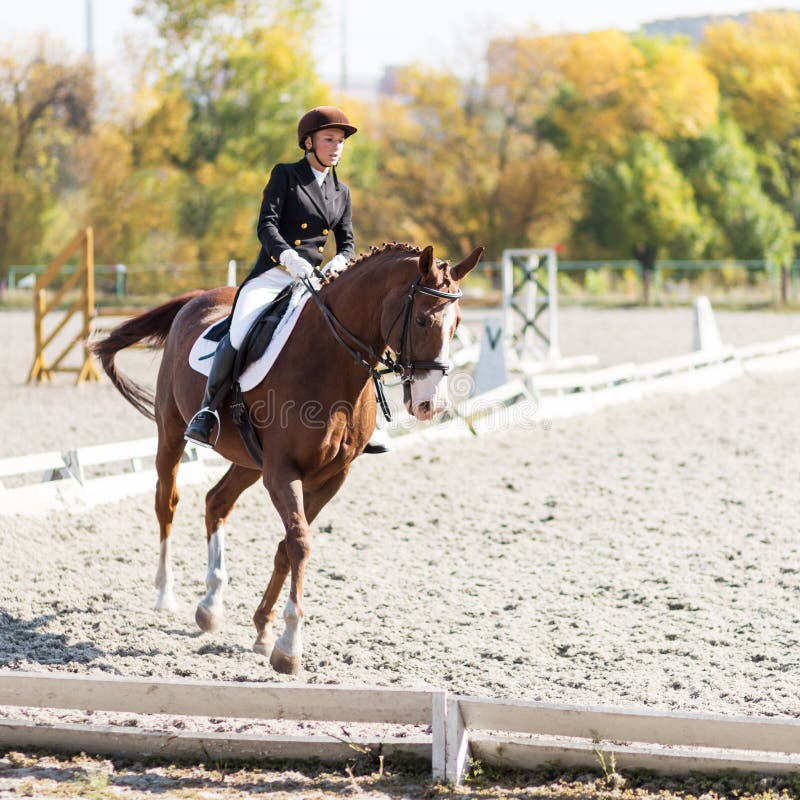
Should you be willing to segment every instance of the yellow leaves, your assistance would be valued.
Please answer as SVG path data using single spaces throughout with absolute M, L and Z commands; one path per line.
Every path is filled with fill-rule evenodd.
M 307 48 L 307 44 L 285 27 L 260 28 L 243 37 L 229 37 L 225 44 L 225 54 L 236 72 L 238 79 L 249 83 L 250 79 L 260 82 L 263 87 L 267 81 L 274 83 L 291 80 L 292 76 L 298 65 L 297 52 Z
M 703 51 L 708 68 L 715 73 L 733 116 L 745 131 L 759 141 L 774 139 L 782 142 L 797 133 L 800 119 L 800 13 L 764 13 L 750 15 L 747 25 L 727 23 L 707 27 Z
M 632 135 L 647 132 L 669 139 L 697 135 L 717 120 L 718 90 L 716 81 L 699 56 L 683 43 L 650 40 L 639 42 L 618 31 L 603 31 L 567 37 L 567 46 L 555 65 L 563 77 L 560 91 L 553 99 L 549 122 L 566 137 L 572 154 L 594 157 L 605 153 L 615 158 L 624 152 Z
M 0 277 L 9 262 L 31 262 L 40 245 L 42 231 L 54 202 L 53 197 L 75 141 L 88 130 L 94 103 L 94 84 L 86 62 L 74 62 L 41 36 L 29 46 L 7 45 L 0 69 Z
M 420 106 L 442 107 L 455 110 L 459 108 L 460 101 L 463 96 L 463 88 L 457 76 L 448 73 L 438 72 L 420 65 L 412 65 L 399 71 L 397 88 L 401 95 L 407 93 L 413 95 L 416 104 Z
M 360 236 L 379 241 L 388 237 L 429 242 L 446 253 L 462 253 L 465 241 L 486 245 L 494 256 L 499 255 L 501 244 L 518 246 L 546 235 L 565 235 L 569 216 L 565 212 L 571 197 L 567 167 L 552 147 L 538 145 L 530 132 L 513 135 L 498 121 L 495 106 L 448 74 L 415 67 L 402 71 L 397 80 L 402 99 L 382 102 L 376 147 L 378 162 L 375 191 L 363 192 L 354 187 L 355 217 Z
M 716 78 L 706 67 L 699 54 L 682 44 L 668 42 L 655 46 L 656 52 L 645 79 L 647 102 L 651 115 L 647 123 L 641 126 L 641 130 L 648 131 L 667 139 L 696 137 L 716 122 L 718 114 L 719 92 Z
M 566 37 L 566 49 L 555 66 L 561 74 L 560 90 L 551 103 L 549 122 L 564 137 L 567 148 L 576 156 L 581 153 L 588 155 L 603 151 L 619 154 L 630 134 L 631 126 L 642 116 L 641 91 L 645 61 L 641 52 L 635 48 L 628 37 L 617 31 L 603 31 L 590 34 Z
M 186 134 L 188 129 L 190 116 L 190 107 L 185 95 L 161 83 L 155 87 L 141 86 L 134 95 L 132 104 L 123 123 L 128 128 L 133 148 L 134 166 L 146 167 L 172 159 L 182 159 L 186 150 Z
M 576 88 L 587 105 L 598 110 L 630 102 L 632 88 L 639 84 L 644 63 L 644 58 L 641 52 L 634 47 L 629 37 L 618 31 L 597 31 L 589 34 L 570 36 L 566 61 L 562 65 L 564 77 Z

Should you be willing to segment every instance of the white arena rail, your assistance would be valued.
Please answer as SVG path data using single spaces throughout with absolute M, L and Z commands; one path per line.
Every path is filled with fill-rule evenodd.
M 748 372 L 778 371 L 800 368 L 800 336 L 786 336 L 781 339 L 750 345 L 738 348 L 737 353 Z
M 800 720 L 793 718 L 761 718 L 633 709 L 564 705 L 450 695 L 440 690 L 227 682 L 0 671 L 0 707 L 16 707 L 86 712 L 119 712 L 137 715 L 136 725 L 107 725 L 0 717 L 0 746 L 43 748 L 58 752 L 138 758 L 154 757 L 198 760 L 301 759 L 343 763 L 368 750 L 372 756 L 402 754 L 430 761 L 432 779 L 459 785 L 467 773 L 469 758 L 507 768 L 533 769 L 544 764 L 597 769 L 612 763 L 615 769 L 648 769 L 663 773 L 714 772 L 731 769 L 761 773 L 787 773 L 800 771 Z M 174 720 L 149 722 L 149 715 L 226 719 L 312 721 L 370 725 L 361 735 L 273 734 L 175 730 Z M 423 727 L 425 732 L 392 736 L 371 726 L 411 725 Z
M 598 768 L 602 762 L 624 769 L 648 769 L 663 773 L 714 772 L 733 769 L 763 773 L 784 773 L 800 771 L 800 720 L 792 718 L 756 718 L 634 709 L 622 709 L 472 698 L 450 695 L 447 700 L 446 774 L 452 782 L 459 783 L 464 775 L 468 757 L 509 768 L 532 769 L 547 764 Z M 515 738 L 508 733 L 525 734 Z
M 154 458 L 157 447 L 156 437 L 77 448 L 61 453 L 56 451 L 0 460 L 0 480 L 25 476 L 37 472 L 42 474 L 41 482 L 17 486 L 5 486 L 0 481 L 0 516 L 43 514 L 53 510 L 79 511 L 99 504 L 111 502 L 155 489 L 157 477 L 155 469 L 143 467 L 143 460 Z M 179 485 L 208 481 L 222 474 L 228 463 L 212 450 L 187 444 L 178 474 Z M 86 476 L 89 468 L 100 468 L 96 477 Z
M 711 351 L 699 351 L 639 364 L 627 363 L 600 369 L 575 372 L 533 373 L 526 376 L 525 380 L 539 406 L 539 415 L 544 418 L 565 417 L 593 412 L 609 405 L 638 401 L 652 395 L 674 392 L 692 393 L 714 388 L 749 373 L 782 371 L 800 368 L 800 336 L 790 336 L 782 339 L 739 348 L 725 347 Z
M 0 672 L 0 705 L 67 710 L 127 712 L 139 715 L 160 715 L 263 720 L 284 720 L 429 726 L 432 733 L 392 737 L 376 733 L 373 739 L 357 740 L 325 735 L 280 735 L 151 730 L 135 727 L 66 723 L 45 724 L 22 719 L 0 718 L 0 744 L 7 746 L 47 748 L 59 752 L 76 752 L 129 757 L 187 758 L 197 760 L 299 759 L 344 762 L 368 748 L 375 754 L 403 753 L 431 761 L 434 779 L 444 780 L 444 726 L 445 696 L 443 692 L 403 689 L 176 680 L 28 673 Z
M 748 373 L 775 372 L 800 369 L 800 336 L 787 336 L 777 340 L 736 348 L 728 347 L 699 351 L 639 364 L 625 363 L 594 370 L 547 372 L 537 370 L 515 374 L 509 381 L 460 403 L 434 423 L 420 423 L 401 410 L 396 413 L 389 431 L 398 449 L 428 440 L 475 435 L 513 427 L 530 426 L 546 420 L 596 412 L 607 406 L 638 401 L 652 395 L 671 392 L 696 392 L 713 388 Z M 156 470 L 142 468 L 143 459 L 155 456 L 157 440 L 153 438 L 78 448 L 63 453 L 51 452 L 0 459 L 0 515 L 41 514 L 54 510 L 78 511 L 155 489 Z M 221 475 L 228 462 L 209 449 L 188 444 L 178 474 L 179 484 L 207 482 Z M 9 485 L 9 478 L 41 472 L 43 482 L 19 486 Z M 87 477 L 87 469 L 105 467 L 97 477 Z
M 35 454 L 8 458 L 0 460 L 0 492 L 3 487 L 2 479 L 12 477 L 31 474 L 35 472 L 43 474 L 43 480 L 52 480 L 69 475 L 64 456 L 60 451 L 52 451 Z

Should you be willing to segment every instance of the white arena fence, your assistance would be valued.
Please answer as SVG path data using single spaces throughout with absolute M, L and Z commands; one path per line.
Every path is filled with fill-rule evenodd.
M 365 754 L 374 758 L 401 754 L 429 761 L 433 780 L 460 784 L 468 772 L 470 759 L 507 768 L 530 769 L 545 765 L 599 769 L 608 764 L 625 770 L 646 769 L 664 773 L 713 772 L 732 770 L 776 774 L 800 770 L 800 721 L 793 718 L 762 718 L 551 704 L 461 696 L 434 689 L 402 689 L 136 678 L 0 671 L 0 706 L 92 712 L 125 712 L 137 715 L 136 726 L 33 721 L 8 717 L 0 718 L 0 746 L 122 757 L 204 761 L 300 760 L 345 763 Z M 175 730 L 161 722 L 147 720 L 154 715 L 201 717 L 268 721 L 283 720 L 369 724 L 376 733 L 359 737 L 306 734 L 287 735 Z M 420 726 L 424 733 L 398 736 L 381 733 L 377 726 L 398 725 Z
M 737 348 L 729 347 L 700 351 L 640 364 L 626 363 L 604 368 L 573 371 L 545 371 L 546 363 L 512 363 L 509 370 L 511 378 L 501 385 L 458 403 L 437 422 L 421 423 L 403 411 L 396 412 L 389 430 L 397 449 L 432 439 L 477 435 L 510 428 L 533 428 L 550 420 L 595 412 L 608 406 L 639 401 L 658 394 L 672 392 L 698 392 L 716 387 L 745 374 L 800 369 L 800 336 L 788 336 L 781 339 Z M 155 490 L 156 469 L 145 463 L 155 458 L 157 438 L 143 439 L 0 459 L 0 516 L 44 514 L 54 510 L 74 512 Z M 222 475 L 228 462 L 209 449 L 187 444 L 178 475 L 179 484 L 206 483 Z
M 509 358 L 509 379 L 499 386 L 456 404 L 439 423 L 420 423 L 403 412 L 397 414 L 392 427 L 398 445 L 430 438 L 475 434 L 512 427 L 534 427 L 548 420 L 596 412 L 608 406 L 639 401 L 655 395 L 673 392 L 690 393 L 711 389 L 744 375 L 800 369 L 800 336 L 787 336 L 780 339 L 737 348 L 724 346 L 714 350 L 702 350 L 640 364 L 625 363 L 599 369 L 559 370 L 560 366 L 590 364 L 588 358 L 561 359 L 556 366 L 543 361 L 520 361 Z
M 54 510 L 77 512 L 102 503 L 114 502 L 130 496 L 155 490 L 157 476 L 154 466 L 145 463 L 154 459 L 157 448 L 157 437 L 83 447 L 61 452 L 57 451 L 0 459 L 0 515 L 15 515 L 44 514 Z M 206 482 L 222 475 L 228 463 L 212 450 L 187 444 L 179 469 L 179 481 L 183 484 Z M 40 482 L 29 482 L 32 476 L 40 476 Z

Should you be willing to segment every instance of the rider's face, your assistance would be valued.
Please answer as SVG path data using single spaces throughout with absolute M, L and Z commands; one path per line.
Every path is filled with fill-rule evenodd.
M 311 138 L 313 142 L 314 150 L 319 164 L 324 167 L 329 167 L 337 165 L 341 157 L 345 143 L 345 135 L 343 130 L 338 128 L 330 128 L 315 132 Z

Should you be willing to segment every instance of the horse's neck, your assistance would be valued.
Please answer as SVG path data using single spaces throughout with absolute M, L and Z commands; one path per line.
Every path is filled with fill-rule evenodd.
M 396 257 L 392 260 L 379 254 L 370 261 L 355 265 L 336 280 L 325 293 L 325 301 L 341 324 L 355 337 L 371 347 L 377 353 L 382 353 L 386 346 L 381 327 L 383 300 L 391 291 L 411 284 L 414 272 L 414 262 L 409 258 L 401 258 L 399 264 Z

